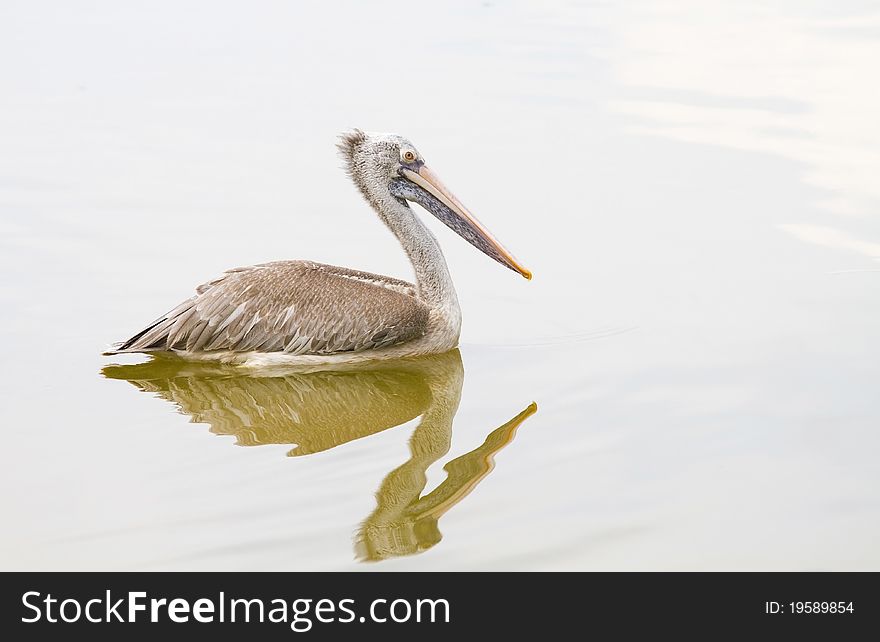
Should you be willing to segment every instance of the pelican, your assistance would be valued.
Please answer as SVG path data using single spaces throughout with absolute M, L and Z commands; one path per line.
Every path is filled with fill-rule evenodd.
M 338 147 L 348 173 L 356 187 L 401 244 L 413 267 L 415 283 L 380 275 L 308 261 L 277 261 L 229 270 L 220 277 L 198 287 L 194 295 L 107 353 L 175 353 L 185 358 L 247 364 L 298 363 L 353 362 L 447 352 L 457 346 L 461 327 L 461 313 L 453 283 L 437 240 L 407 203 L 417 203 L 486 255 L 529 280 L 532 276 L 440 181 L 411 142 L 400 135 L 353 131 L 340 135 Z

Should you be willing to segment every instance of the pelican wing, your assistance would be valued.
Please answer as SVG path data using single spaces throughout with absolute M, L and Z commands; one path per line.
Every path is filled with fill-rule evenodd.
M 305 261 L 279 261 L 230 270 L 221 277 L 197 288 L 197 293 L 117 348 L 116 352 L 137 352 L 180 351 L 283 352 L 291 354 L 327 354 L 375 349 L 409 341 L 425 334 L 429 315 L 427 307 L 416 298 L 413 284 L 388 277 Z

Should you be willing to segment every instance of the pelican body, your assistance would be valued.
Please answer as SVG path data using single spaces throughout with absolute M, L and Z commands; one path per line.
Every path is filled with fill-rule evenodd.
M 437 240 L 408 205 L 414 201 L 492 259 L 530 279 L 531 274 L 475 218 L 424 163 L 424 159 L 409 140 L 394 134 L 369 134 L 356 130 L 342 135 L 338 147 L 350 177 L 369 204 L 398 239 L 414 268 L 415 283 L 380 275 L 307 261 L 278 261 L 229 270 L 219 278 L 199 286 L 194 295 L 107 354 L 134 352 L 173 353 L 186 358 L 248 364 L 352 362 L 446 352 L 457 346 L 461 325 L 461 312 L 449 271 Z

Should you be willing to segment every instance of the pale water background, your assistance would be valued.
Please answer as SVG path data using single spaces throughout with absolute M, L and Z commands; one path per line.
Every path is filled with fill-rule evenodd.
M 0 8 L 0 328 L 3 339 L 0 567 L 4 569 L 880 569 L 880 11 L 870 2 L 693 2 L 352 3 L 4 2 Z M 444 180 L 536 275 L 530 283 L 493 263 L 433 220 L 456 282 L 465 318 L 461 352 L 465 377 L 449 453 L 427 468 L 426 494 L 445 479 L 444 463 L 481 446 L 486 436 L 535 401 L 539 408 L 496 455 L 496 467 L 438 521 L 442 539 L 424 552 L 368 565 L 357 561 L 354 540 L 386 475 L 406 461 L 416 420 L 306 457 L 288 458 L 289 444 L 241 447 L 181 414 L 173 403 L 99 374 L 107 363 L 139 360 L 100 357 L 106 344 L 127 337 L 226 268 L 282 258 L 306 258 L 409 278 L 407 260 L 338 168 L 333 136 L 348 126 L 408 135 Z

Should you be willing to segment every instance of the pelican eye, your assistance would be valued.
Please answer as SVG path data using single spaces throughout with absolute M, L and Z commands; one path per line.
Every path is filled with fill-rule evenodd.
M 403 155 L 403 159 L 407 162 L 411 162 L 415 161 L 416 157 L 415 153 L 412 151 L 406 151 Z

